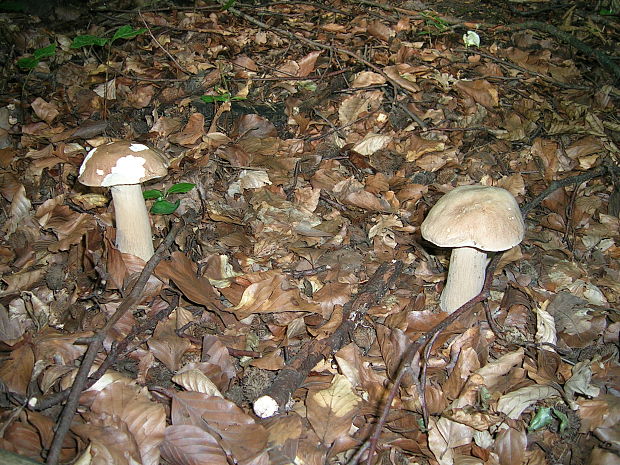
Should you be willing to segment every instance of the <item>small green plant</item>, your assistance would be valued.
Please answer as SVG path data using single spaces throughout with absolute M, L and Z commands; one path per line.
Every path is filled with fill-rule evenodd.
M 223 102 L 245 100 L 245 97 L 232 96 L 228 91 L 219 95 L 204 95 L 199 98 L 206 103 Z
M 168 189 L 165 193 L 156 189 L 144 191 L 142 196 L 146 199 L 156 199 L 151 208 L 151 213 L 161 215 L 171 214 L 180 206 L 180 201 L 178 198 L 174 203 L 166 199 L 172 194 L 183 194 L 192 190 L 196 185 L 192 183 L 177 183 Z
M 559 429 L 560 433 L 564 433 L 570 424 L 567 415 L 561 411 L 553 407 L 541 407 L 536 413 L 536 414 L 532 419 L 528 427 L 528 431 L 531 432 L 541 429 L 551 424 L 554 416 L 559 422 Z
M 422 12 L 420 15 L 424 17 L 426 26 L 430 28 L 434 28 L 440 32 L 444 32 L 450 28 L 449 24 L 445 20 L 434 14 L 426 12 Z M 423 31 L 423 33 L 428 33 L 432 31 Z
M 111 46 L 113 42 L 119 39 L 131 39 L 145 32 L 146 28 L 134 29 L 129 25 L 125 25 L 118 28 L 111 38 L 88 35 L 82 35 L 75 37 L 70 47 L 74 49 L 95 45 L 103 47 L 107 45 Z M 44 47 L 36 49 L 31 57 L 25 57 L 17 60 L 17 66 L 25 70 L 31 70 L 35 69 L 42 59 L 54 56 L 56 52 L 57 45 L 55 43 Z
M 39 48 L 35 50 L 32 57 L 27 57 L 21 58 L 17 60 L 17 65 L 21 68 L 27 70 L 31 70 L 37 67 L 41 59 L 49 57 L 54 56 L 56 52 L 56 44 L 54 43 L 42 48 Z
M 103 47 L 107 45 L 110 45 L 115 41 L 119 39 L 131 39 L 146 32 L 147 28 L 134 29 L 129 25 L 125 25 L 120 27 L 119 27 L 111 38 L 91 35 L 82 35 L 75 37 L 70 47 L 75 49 L 94 45 Z

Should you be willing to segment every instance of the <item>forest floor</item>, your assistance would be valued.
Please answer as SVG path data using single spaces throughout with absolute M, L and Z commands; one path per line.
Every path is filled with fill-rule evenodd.
M 1 2 L 0 25 L 0 395 L 0 463 L 269 465 L 274 464 L 605 465 L 620 463 L 620 259 L 620 25 L 616 2 L 391 1 L 157 2 L 137 8 L 132 0 L 102 2 Z M 459 185 L 495 186 L 509 191 L 521 207 L 526 230 L 520 244 L 490 257 L 485 284 L 474 300 L 450 314 L 439 308 L 452 252 L 422 238 L 421 224 L 439 199 Z M 156 251 L 148 262 L 116 247 L 117 225 L 109 187 L 88 187 L 79 182 L 80 167 L 89 151 L 112 141 L 128 141 L 158 149 L 169 160 L 168 175 L 144 183 Z M 482 220 L 470 229 L 488 232 Z M 466 228 L 458 221 L 445 230 Z

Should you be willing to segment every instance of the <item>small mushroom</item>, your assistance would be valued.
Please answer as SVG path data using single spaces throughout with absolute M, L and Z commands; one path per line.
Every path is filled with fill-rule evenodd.
M 440 298 L 440 306 L 442 310 L 451 313 L 478 294 L 484 285 L 486 268 L 488 261 L 486 252 L 494 252 L 507 250 L 520 243 L 524 235 L 524 222 L 518 205 L 514 197 L 506 189 L 477 185 L 457 187 L 442 197 L 430 211 L 421 226 L 422 236 L 427 240 L 441 247 L 453 247 L 450 261 L 447 282 Z
M 168 161 L 162 153 L 139 143 L 124 141 L 107 143 L 92 149 L 86 156 L 79 170 L 79 182 L 87 186 L 110 187 L 114 205 L 116 225 L 116 246 L 121 252 L 135 255 L 148 262 L 154 252 L 149 218 L 140 183 L 167 175 Z

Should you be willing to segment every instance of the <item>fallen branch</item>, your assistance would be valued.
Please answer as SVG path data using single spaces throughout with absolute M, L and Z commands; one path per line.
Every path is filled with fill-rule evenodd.
M 166 251 L 172 244 L 177 234 L 184 225 L 183 221 L 174 225 L 164 240 L 146 264 L 135 284 L 103 328 L 93 337 L 83 358 L 57 425 L 53 440 L 45 463 L 49 465 L 57 465 L 64 439 L 69 430 L 78 405 L 80 396 L 88 380 L 88 374 L 94 362 L 108 332 L 128 310 L 139 303 L 144 289 L 150 277 Z
M 565 32 L 550 24 L 536 21 L 529 21 L 521 23 L 509 25 L 508 28 L 513 29 L 535 29 L 544 32 L 553 36 L 582 52 L 586 57 L 594 57 L 602 67 L 615 77 L 616 82 L 620 81 L 620 67 L 614 63 L 612 58 L 599 50 L 594 49 L 575 37 Z
M 293 393 L 301 386 L 314 366 L 322 360 L 336 352 L 350 340 L 350 334 L 363 319 L 370 307 L 380 302 L 402 272 L 403 266 L 402 262 L 397 261 L 393 264 L 383 263 L 377 269 L 373 275 L 364 286 L 343 308 L 343 320 L 334 333 L 327 338 L 320 340 L 313 339 L 304 345 L 296 355 L 288 361 L 285 367 L 281 369 L 271 385 L 253 404 L 256 415 L 264 419 L 285 410 L 292 397 Z M 394 269 L 384 282 L 384 278 L 390 267 Z

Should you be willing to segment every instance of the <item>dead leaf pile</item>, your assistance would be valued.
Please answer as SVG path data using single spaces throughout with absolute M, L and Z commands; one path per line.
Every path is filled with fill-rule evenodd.
M 52 443 L 66 390 L 70 388 L 89 342 L 122 303 L 144 263 L 115 249 L 114 217 L 107 190 L 81 186 L 76 179 L 86 152 L 112 138 L 145 142 L 165 152 L 172 162 L 169 175 L 148 188 L 164 190 L 181 181 L 195 184 L 173 216 L 151 216 L 157 245 L 177 219 L 197 215 L 198 222 L 182 230 L 152 276 L 140 303 L 110 329 L 91 371 L 101 371 L 80 396 L 79 407 L 61 450 L 61 462 L 116 464 L 361 464 L 407 347 L 445 318 L 438 305 L 450 254 L 421 239 L 419 226 L 437 199 L 457 185 L 477 184 L 504 187 L 524 206 L 556 181 L 608 166 L 602 175 L 559 186 L 526 216 L 527 232 L 522 245 L 505 254 L 494 278 L 486 314 L 481 305 L 442 332 L 415 358 L 390 406 L 372 463 L 462 465 L 612 464 L 620 462 L 620 366 L 618 362 L 620 286 L 619 90 L 592 58 L 574 53 L 559 37 L 484 23 L 460 22 L 430 9 L 414 1 L 382 7 L 370 2 L 218 4 L 197 1 L 192 9 L 176 5 L 132 11 L 120 0 L 73 22 L 71 32 L 28 22 L 25 13 L 2 13 L 1 32 L 15 43 L 1 80 L 4 93 L 0 107 L 0 376 L 2 388 L 0 448 L 41 462 Z M 372 305 L 338 351 L 325 354 L 301 385 L 291 386 L 287 409 L 270 418 L 257 418 L 251 406 L 293 358 L 313 341 L 328 340 L 342 325 L 346 306 L 383 262 L 404 262 L 405 270 L 380 304 Z M 618 38 L 618 27 L 567 13 L 561 27 L 601 50 Z M 102 48 L 71 48 L 72 37 L 85 34 L 108 38 L 124 23 L 144 32 Z M 14 61 L 56 43 L 55 55 L 42 58 L 30 73 L 19 70 Z M 476 29 L 483 45 L 465 49 L 461 36 L 466 29 Z M 507 22 L 520 21 L 515 12 L 501 11 Z M 158 321 L 174 297 L 180 302 Z

